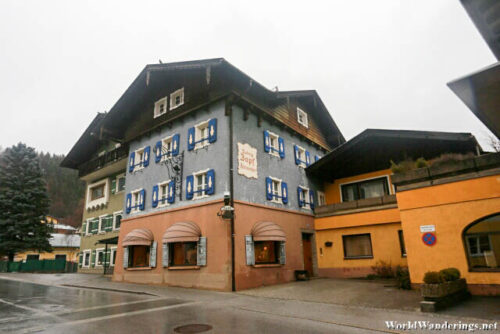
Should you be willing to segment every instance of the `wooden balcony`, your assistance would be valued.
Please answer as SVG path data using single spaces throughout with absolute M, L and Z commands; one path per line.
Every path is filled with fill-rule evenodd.
M 397 207 L 396 195 L 386 195 L 386 196 L 370 198 L 366 199 L 351 201 L 333 204 L 321 206 L 315 208 L 315 213 L 316 217 L 322 217 L 340 214 L 344 214 L 368 211 L 374 210 L 378 210 L 388 208 L 393 208 Z
M 101 169 L 123 159 L 128 159 L 128 150 L 129 150 L 128 146 L 120 146 L 120 147 L 108 152 L 103 155 L 84 163 L 79 166 L 79 177 L 82 177 L 86 175 Z

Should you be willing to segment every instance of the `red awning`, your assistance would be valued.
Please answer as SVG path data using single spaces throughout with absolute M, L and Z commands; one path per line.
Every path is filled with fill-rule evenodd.
M 168 228 L 163 236 L 163 243 L 182 242 L 189 242 L 198 241 L 201 235 L 201 230 L 198 225 L 192 222 L 177 222 Z
M 257 222 L 253 227 L 251 231 L 252 236 L 254 241 L 286 241 L 286 234 L 280 226 L 275 223 L 271 222 Z
M 124 247 L 136 245 L 151 245 L 154 239 L 154 236 L 152 232 L 148 229 L 134 229 L 126 235 L 124 239 L 122 244 Z

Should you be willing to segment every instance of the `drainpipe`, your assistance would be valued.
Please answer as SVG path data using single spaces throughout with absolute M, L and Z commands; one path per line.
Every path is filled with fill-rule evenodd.
M 229 178 L 230 204 L 234 209 L 234 201 L 233 166 L 233 120 L 232 105 L 229 99 L 226 106 L 229 116 Z M 236 291 L 235 276 L 235 246 L 234 211 L 230 222 L 231 244 L 231 270 L 232 292 Z

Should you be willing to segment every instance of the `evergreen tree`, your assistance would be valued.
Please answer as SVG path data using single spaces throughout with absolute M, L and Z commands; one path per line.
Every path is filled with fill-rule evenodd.
M 7 148 L 0 157 L 0 254 L 8 255 L 9 261 L 13 260 L 15 254 L 24 250 L 33 249 L 40 251 L 51 251 L 51 247 L 49 242 L 51 227 L 46 221 L 49 205 L 46 185 L 44 180 L 37 155 L 34 149 L 20 143 L 10 148 Z

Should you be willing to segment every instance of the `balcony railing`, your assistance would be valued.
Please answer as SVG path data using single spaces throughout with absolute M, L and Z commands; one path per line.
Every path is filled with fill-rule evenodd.
M 105 154 L 80 165 L 79 170 L 79 176 L 81 177 L 88 174 L 103 168 L 117 161 L 128 157 L 128 146 L 121 146 L 113 150 L 105 153 Z
M 396 195 L 387 195 L 385 196 L 377 197 L 358 200 L 320 206 L 315 209 L 315 214 L 318 216 L 325 216 L 342 213 L 348 211 L 369 208 L 377 209 L 377 207 L 387 206 L 392 204 L 397 205 Z

